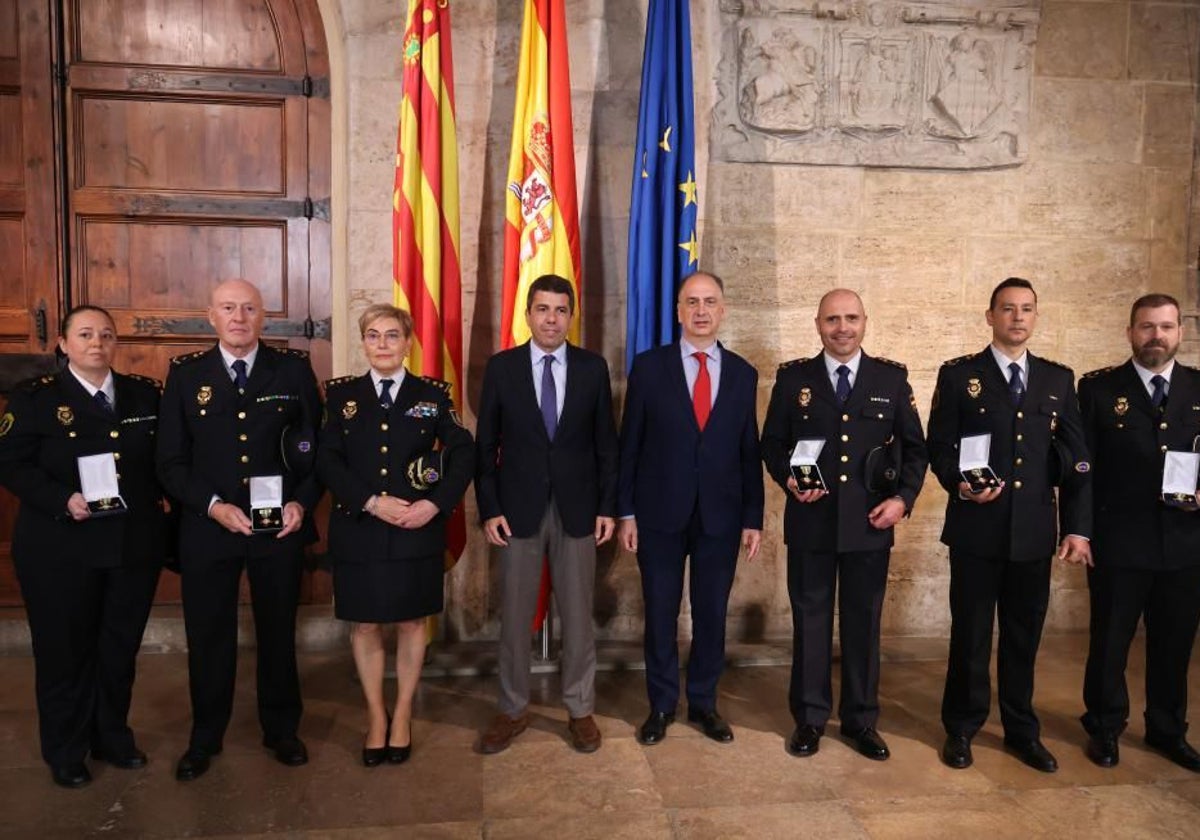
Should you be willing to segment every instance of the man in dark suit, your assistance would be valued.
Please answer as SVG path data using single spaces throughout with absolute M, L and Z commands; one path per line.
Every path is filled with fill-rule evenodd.
M 546 274 L 530 283 L 525 314 L 532 340 L 491 357 L 485 371 L 477 428 L 476 497 L 487 541 L 498 547 L 503 583 L 501 624 L 499 712 L 481 737 L 478 749 L 487 755 L 502 751 L 528 726 L 530 627 L 537 606 L 544 557 L 548 559 L 551 581 L 563 625 L 562 680 L 572 746 L 581 753 L 598 750 L 602 737 L 593 717 L 596 658 L 592 618 L 596 549 L 613 536 L 618 452 L 608 366 L 603 357 L 566 343 L 576 299 L 569 280 Z
M 682 327 L 681 341 L 639 353 L 629 374 L 622 431 L 618 501 L 621 546 L 637 554 L 645 607 L 645 654 L 650 713 L 636 735 L 644 745 L 659 743 L 674 717 L 679 695 L 679 659 L 676 633 L 686 560 L 690 558 L 690 595 L 692 619 L 692 649 L 687 671 L 688 718 L 700 725 L 705 735 L 719 742 L 732 742 L 733 732 L 716 710 L 716 688 L 724 663 L 726 613 L 740 546 L 752 560 L 760 547 L 764 496 L 756 414 L 757 372 L 744 359 L 721 346 L 716 337 L 724 312 L 723 283 L 714 274 L 696 273 L 683 280 L 678 293 L 677 316 Z
M 950 549 L 951 642 L 941 716 L 947 735 L 941 757 L 948 766 L 961 769 L 972 764 L 971 739 L 987 719 L 990 703 L 989 664 L 994 618 L 999 609 L 998 691 L 1005 746 L 1028 765 L 1044 772 L 1055 772 L 1058 762 L 1040 741 L 1040 725 L 1032 706 L 1036 655 L 1049 599 L 1051 563 L 1059 531 L 1063 534 L 1057 557 L 1068 562 L 1085 562 L 1090 556 L 1091 508 L 1089 463 L 1071 370 L 1032 354 L 1025 349 L 1037 319 L 1037 297 L 1029 281 L 1009 277 L 994 289 L 985 317 L 993 332 L 992 344 L 980 353 L 951 360 L 940 368 L 929 422 L 928 441 L 932 470 L 949 495 L 941 539 Z M 964 437 L 991 434 L 987 465 L 996 477 L 996 485 L 982 490 L 964 480 L 959 452 Z M 1060 488 L 1056 514 L 1055 485 Z
M 1133 303 L 1128 331 L 1133 357 L 1122 365 L 1089 373 L 1080 381 L 1079 392 L 1088 445 L 1095 461 L 1093 567 L 1087 571 L 1091 605 L 1090 644 L 1084 683 L 1085 713 L 1081 719 L 1089 736 L 1087 756 L 1100 767 L 1118 764 L 1118 737 L 1125 728 L 1131 708 L 1124 674 L 1129 650 L 1140 617 L 1146 626 L 1146 684 L 1145 743 L 1182 767 L 1200 773 L 1200 755 L 1186 740 L 1188 667 L 1200 617 L 1200 518 L 1194 499 L 1168 505 L 1163 496 L 1164 467 L 1168 452 L 1194 453 L 1200 431 L 1200 372 L 1175 361 L 1182 330 L 1178 301 L 1165 294 L 1149 294 Z
M 307 515 L 322 494 L 314 474 L 298 475 L 282 459 L 281 440 L 286 429 L 315 430 L 321 411 L 317 385 L 305 352 L 271 347 L 258 342 L 265 314 L 259 289 L 242 279 L 220 283 L 213 291 L 208 317 L 220 340 L 212 349 L 173 358 L 162 401 L 157 448 L 159 474 L 170 495 L 182 503 L 180 559 L 193 721 L 189 744 L 175 771 L 181 781 L 195 779 L 207 771 L 211 756 L 219 753 L 232 708 L 236 664 L 239 581 L 244 568 L 249 579 L 257 642 L 257 700 L 264 745 L 285 765 L 305 764 L 307 752 L 297 733 L 302 708 L 295 653 L 295 621 L 301 576 L 303 546 L 316 535 Z M 250 503 L 251 477 L 282 477 L 281 528 L 276 532 L 252 530 Z M 311 462 L 311 441 L 301 441 L 298 455 Z
M 768 472 L 788 494 L 783 528 L 788 549 L 788 585 L 794 624 L 793 657 L 789 704 L 797 727 L 788 742 L 789 752 L 802 757 L 816 753 L 832 708 L 831 663 L 835 587 L 839 604 L 842 674 L 839 713 L 842 731 L 866 757 L 884 761 L 891 754 L 877 731 L 880 622 L 895 524 L 910 512 L 923 484 L 928 461 L 923 431 L 905 366 L 860 351 L 867 320 L 861 299 L 853 290 L 837 289 L 822 296 L 815 321 L 825 351 L 817 357 L 784 363 L 779 369 L 763 428 L 762 453 Z M 791 461 L 798 440 L 823 442 L 815 463 L 826 486 L 802 487 L 794 476 Z

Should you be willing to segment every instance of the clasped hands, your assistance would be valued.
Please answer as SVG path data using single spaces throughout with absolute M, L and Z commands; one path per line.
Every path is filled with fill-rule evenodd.
M 867 515 L 869 525 L 878 530 L 885 530 L 893 527 L 903 518 L 906 512 L 905 502 L 900 497 L 891 497 L 881 502 L 869 511 Z M 787 480 L 787 488 L 795 500 L 804 504 L 813 503 L 828 495 L 828 491 L 823 489 L 812 489 L 801 491 L 795 478 L 790 476 Z
M 254 533 L 249 517 L 239 506 L 222 501 L 216 501 L 210 507 L 208 516 L 230 532 L 249 536 Z M 283 507 L 283 526 L 276 535 L 276 539 L 280 539 L 298 530 L 303 523 L 304 507 L 296 501 L 289 501 Z

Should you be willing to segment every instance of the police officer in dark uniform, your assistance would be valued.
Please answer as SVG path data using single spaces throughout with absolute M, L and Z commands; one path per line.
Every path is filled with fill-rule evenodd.
M 791 754 L 802 756 L 814 755 L 832 709 L 831 662 L 835 586 L 839 603 L 842 672 L 839 714 L 842 732 L 863 755 L 876 760 L 888 759 L 890 752 L 877 731 L 880 624 L 894 525 L 910 512 L 924 480 L 928 460 L 922 427 L 904 365 L 861 352 L 867 317 L 858 294 L 839 288 L 822 297 L 815 322 L 825 350 L 819 357 L 784 363 L 779 369 L 763 428 L 761 448 L 768 472 L 788 494 L 784 525 L 788 554 L 788 585 L 794 624 L 793 659 L 789 703 L 797 726 L 787 745 Z M 790 461 L 799 440 L 824 440 L 816 465 L 827 489 L 797 483 Z
M 219 754 L 232 707 L 236 664 L 239 580 L 244 567 L 249 580 L 257 642 L 257 702 L 264 743 L 281 763 L 294 766 L 307 762 L 306 748 L 296 735 L 302 709 L 295 653 L 295 622 L 305 544 L 316 538 L 308 515 L 322 493 L 314 473 L 304 474 L 285 465 L 281 443 L 286 430 L 301 430 L 288 438 L 296 465 L 315 456 L 311 435 L 321 415 L 316 382 L 305 352 L 273 348 L 259 342 L 264 316 L 260 291 L 243 279 L 220 283 L 214 290 L 208 316 L 220 340 L 213 348 L 173 359 L 163 397 L 157 453 L 160 477 L 171 495 L 182 502 L 180 558 L 193 722 L 188 749 L 177 765 L 176 777 L 186 782 L 207 772 L 211 756 Z M 250 511 L 250 491 L 253 477 L 282 477 L 282 505 Z M 259 522 L 259 510 L 268 514 Z
M 66 369 L 18 385 L 0 422 L 0 480 L 20 501 L 11 548 L 33 640 L 41 749 L 56 784 L 78 788 L 92 780 L 84 759 L 90 748 L 93 758 L 127 770 L 145 766 L 147 758 L 137 747 L 127 721 L 138 652 L 167 545 L 166 511 L 153 460 L 160 385 L 155 381 L 110 370 L 117 339 L 111 315 L 97 306 L 80 306 L 66 316 L 59 344 L 67 359 Z M 94 456 L 106 464 L 115 495 L 82 492 L 79 457 Z
M 443 609 L 443 579 L 447 519 L 463 497 L 474 472 L 474 443 L 471 435 L 458 421 L 446 382 L 410 374 L 403 366 L 413 339 L 413 322 L 408 312 L 387 304 L 374 304 L 363 311 L 358 323 L 370 372 L 328 381 L 326 421 L 322 431 L 317 470 L 335 498 L 329 537 L 336 617 L 353 622 L 351 644 L 367 707 L 368 727 L 362 753 L 364 766 L 405 762 L 412 752 L 411 723 L 414 695 L 419 682 L 426 645 L 426 618 Z M 390 722 L 384 701 L 384 663 L 383 625 L 396 624 L 397 696 Z
M 1036 655 L 1049 599 L 1051 564 L 1060 531 L 1059 559 L 1085 563 L 1090 556 L 1091 508 L 1089 464 L 1071 370 L 1025 350 L 1037 319 L 1037 297 L 1029 281 L 1010 277 L 993 290 L 986 318 L 993 331 L 992 344 L 980 353 L 948 361 L 940 369 L 929 422 L 928 441 L 932 470 L 949 495 L 941 539 L 950 549 L 951 642 L 941 717 L 948 736 L 941 752 L 944 763 L 959 770 L 972 764 L 971 739 L 987 720 L 990 703 L 989 668 L 994 618 L 999 610 L 998 691 L 1005 746 L 1025 763 L 1043 772 L 1055 772 L 1058 762 L 1040 741 L 1040 725 L 1032 706 Z M 963 437 L 991 434 L 987 465 L 995 476 L 995 485 L 982 490 L 964 480 L 959 458 Z M 1061 488 L 1056 509 L 1054 486 Z
M 1163 497 L 1163 474 L 1168 452 L 1193 453 L 1200 438 L 1200 372 L 1175 361 L 1182 330 L 1178 301 L 1167 295 L 1150 293 L 1132 305 L 1128 334 L 1133 357 L 1122 365 L 1085 374 L 1078 387 L 1088 443 L 1095 462 L 1093 564 L 1088 574 L 1091 605 L 1090 644 L 1084 683 L 1085 713 L 1082 720 L 1089 737 L 1086 755 L 1099 766 L 1110 767 L 1119 763 L 1118 737 L 1129 721 L 1130 703 L 1125 678 L 1128 652 L 1140 618 L 1146 626 L 1146 678 L 1145 743 L 1182 767 L 1200 773 L 1200 754 L 1186 741 L 1188 668 L 1200 618 L 1200 517 L 1194 501 Z

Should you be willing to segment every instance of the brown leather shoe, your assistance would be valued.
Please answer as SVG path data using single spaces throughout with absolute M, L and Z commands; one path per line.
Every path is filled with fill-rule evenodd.
M 479 742 L 479 752 L 486 755 L 499 753 L 508 748 L 514 738 L 527 728 L 529 719 L 527 710 L 514 718 L 501 713 L 495 716 L 487 729 L 482 735 Z
M 581 718 L 570 718 L 568 728 L 572 738 L 572 747 L 580 753 L 591 753 L 596 751 L 600 748 L 602 739 L 601 733 L 592 715 L 588 715 Z

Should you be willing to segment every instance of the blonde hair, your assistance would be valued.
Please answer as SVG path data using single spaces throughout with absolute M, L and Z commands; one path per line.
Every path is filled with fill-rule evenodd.
M 390 304 L 376 303 L 367 307 L 359 317 L 358 322 L 361 338 L 365 338 L 366 329 L 375 321 L 387 318 L 393 318 L 398 321 L 406 339 L 412 337 L 414 328 L 413 320 L 410 314 L 405 310 Z

